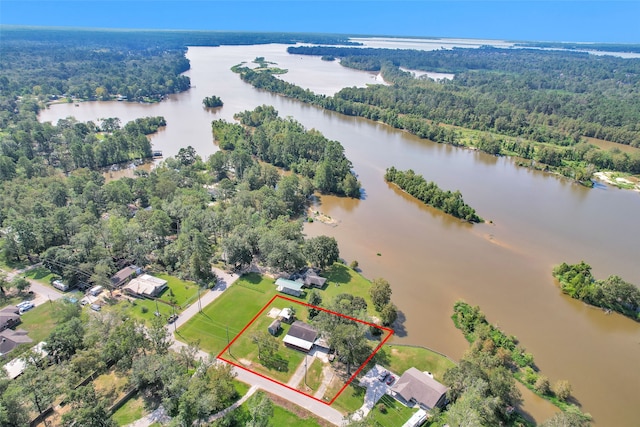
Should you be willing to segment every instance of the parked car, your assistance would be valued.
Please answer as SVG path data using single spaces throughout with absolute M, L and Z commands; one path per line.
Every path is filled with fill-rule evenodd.
M 19 309 L 19 314 L 22 314 L 27 311 L 35 307 L 33 303 L 29 301 L 24 301 L 17 305 L 18 311 Z
M 379 381 L 383 382 L 385 379 L 389 374 L 389 372 L 385 370 L 382 370 L 377 377 Z
M 90 308 L 95 311 L 99 311 L 101 310 L 101 306 L 97 304 L 92 304 L 91 303 Z
M 177 314 L 174 314 L 170 315 L 167 321 L 170 324 L 176 321 L 178 317 L 178 315 Z
M 386 380 L 386 384 L 388 385 L 392 385 L 394 383 L 395 379 L 394 375 L 389 374 Z

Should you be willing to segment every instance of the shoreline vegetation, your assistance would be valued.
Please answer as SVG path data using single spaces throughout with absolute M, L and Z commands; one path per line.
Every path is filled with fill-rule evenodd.
M 567 380 L 558 380 L 552 385 L 547 377 L 541 374 L 534 362 L 534 357 L 521 346 L 515 336 L 505 334 L 501 329 L 487 321 L 485 316 L 478 306 L 472 306 L 460 300 L 454 304 L 454 312 L 452 317 L 455 327 L 462 331 L 466 340 L 470 343 L 471 347 L 460 362 L 459 366 L 469 368 L 468 364 L 477 365 L 479 369 L 489 367 L 488 378 L 491 379 L 495 369 L 501 370 L 506 369 L 510 375 L 537 395 L 549 401 L 563 411 L 567 416 L 581 420 L 582 424 L 566 424 L 570 425 L 584 425 L 591 420 L 590 414 L 581 412 L 577 405 L 572 403 L 571 386 Z M 456 384 L 451 381 L 456 376 L 450 375 L 444 379 L 449 381 L 450 387 L 454 388 Z M 470 373 L 476 369 L 468 369 Z
M 204 107 L 208 108 L 212 108 L 221 107 L 224 105 L 223 101 L 218 97 L 213 95 L 209 97 L 205 97 L 202 102 Z
M 384 177 L 385 181 L 395 185 L 413 197 L 426 204 L 445 213 L 466 221 L 473 223 L 481 223 L 485 221 L 475 213 L 477 212 L 464 202 L 461 193 L 458 191 L 453 192 L 440 189 L 434 182 L 427 182 L 425 178 L 421 175 L 416 175 L 413 170 L 399 171 L 395 167 L 387 168 Z
M 552 274 L 558 280 L 562 292 L 574 298 L 593 306 L 601 308 L 607 312 L 615 311 L 640 323 L 640 289 L 633 284 L 625 281 L 618 276 L 613 275 L 604 280 L 596 280 L 591 273 L 591 266 L 582 261 L 572 265 L 563 263 L 555 267 Z
M 640 137 L 630 124 L 619 129 L 597 123 L 585 122 L 581 117 L 563 117 L 554 107 L 544 111 L 520 111 L 517 106 L 521 103 L 512 100 L 514 113 L 502 118 L 503 112 L 494 99 L 478 100 L 496 95 L 496 87 L 503 88 L 502 79 L 511 76 L 499 67 L 520 69 L 525 58 L 516 58 L 513 63 L 501 64 L 499 59 L 488 65 L 475 65 L 451 82 L 414 79 L 411 74 L 400 70 L 399 65 L 414 69 L 426 69 L 424 64 L 388 62 L 385 49 L 359 49 L 360 54 L 347 48 L 287 48 L 290 53 L 341 58 L 341 65 L 360 70 L 379 71 L 389 85 L 370 85 L 366 88 L 344 88 L 333 96 L 319 95 L 295 85 L 276 78 L 268 72 L 261 72 L 237 65 L 231 69 L 240 75 L 241 79 L 257 88 L 262 89 L 346 115 L 361 117 L 380 122 L 435 142 L 476 149 L 492 155 L 513 157 L 518 165 L 565 176 L 587 187 L 593 187 L 592 177 L 595 171 L 615 171 L 638 175 L 640 171 L 640 153 L 627 153 L 615 148 L 605 150 L 585 141 L 581 135 L 593 136 L 632 146 L 640 145 Z M 536 103 L 556 103 L 559 91 L 531 91 L 532 105 L 527 108 L 539 109 Z M 490 109 L 494 108 L 496 117 L 475 110 L 486 101 Z M 431 64 L 430 71 L 461 72 L 465 70 L 448 68 Z M 471 56 L 469 62 L 477 61 L 476 53 L 456 48 L 457 53 Z M 592 109 L 600 111 L 605 101 L 589 100 Z M 567 61 L 569 70 L 583 65 Z M 537 70 L 537 74 L 529 77 L 538 81 L 543 71 Z M 534 58 L 542 62 L 560 58 Z M 499 55 L 493 49 L 487 53 L 492 57 Z M 375 58 L 348 56 L 369 54 Z M 406 51 L 403 55 L 420 54 L 415 51 Z M 450 116 L 458 109 L 462 117 Z M 485 76 L 488 82 L 479 79 L 480 75 Z M 516 52 L 516 56 L 530 53 Z M 614 103 L 617 98 L 605 100 Z M 486 87 L 487 94 L 479 91 Z M 511 123 L 517 115 L 519 121 Z M 508 103 L 503 108 L 511 108 Z

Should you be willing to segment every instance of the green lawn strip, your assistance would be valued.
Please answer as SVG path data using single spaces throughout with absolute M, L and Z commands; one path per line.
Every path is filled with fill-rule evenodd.
M 378 354 L 379 363 L 398 375 L 402 375 L 409 368 L 414 367 L 421 371 L 427 371 L 432 373 L 435 379 L 441 382 L 445 372 L 456 364 L 446 357 L 438 353 L 424 348 L 391 344 L 386 344 L 380 350 Z
M 60 277 L 44 267 L 37 267 L 24 272 L 24 276 L 25 276 L 29 279 L 33 280 L 53 288 L 52 282 L 56 279 L 59 279 Z
M 357 385 L 352 382 L 349 386 L 347 386 L 333 403 L 331 406 L 339 410 L 345 414 L 353 413 L 363 405 L 366 389 Z M 324 395 L 331 398 L 335 396 L 344 385 L 344 383 L 339 377 L 335 376 L 327 390 L 328 391 Z
M 418 410 L 415 408 L 409 408 L 403 405 L 395 399 L 385 394 L 380 399 L 370 413 L 371 418 L 383 427 L 389 427 L 402 426 Z M 384 413 L 379 410 L 382 403 L 386 409 Z
M 34 341 L 34 345 L 42 341 L 50 335 L 57 323 L 57 321 L 54 315 L 54 304 L 47 302 L 28 311 L 21 316 L 22 323 L 17 327 L 27 331 L 30 338 Z
M 147 412 L 145 408 L 145 403 L 143 398 L 137 393 L 129 399 L 128 399 L 126 403 L 113 413 L 112 418 L 120 427 L 131 423 L 143 417 Z
M 239 333 L 276 293 L 274 283 L 272 279 L 251 273 L 242 277 L 219 297 L 215 301 L 203 308 L 202 312 L 193 317 L 177 331 L 176 338 L 187 343 L 199 342 L 201 350 L 217 354 L 227 346 L 227 328 L 231 340 Z
M 300 427 L 316 426 L 321 427 L 314 419 L 305 418 L 307 419 L 302 419 L 297 415 L 293 413 L 278 405 L 274 405 L 273 417 L 271 419 L 271 425 L 277 426 Z
M 236 379 L 233 380 L 234 387 L 236 391 L 238 394 L 238 399 L 239 399 L 247 393 L 250 388 L 251 387 L 247 384 L 243 382 Z
M 297 388 L 302 391 L 308 394 L 313 395 L 319 388 L 322 383 L 323 377 L 322 372 L 325 365 L 319 358 L 315 358 L 312 362 L 307 368 L 306 379 L 306 386 L 304 379 L 301 382 Z
M 273 414 L 270 420 L 269 426 L 305 427 L 321 427 L 331 425 L 322 420 L 318 420 L 313 414 L 305 409 L 277 396 L 261 391 L 259 391 L 240 407 L 235 411 L 242 411 L 246 410 L 247 406 L 252 404 L 262 394 L 266 394 L 273 403 Z
M 337 295 L 345 293 L 351 294 L 355 296 L 359 296 L 365 299 L 368 305 L 367 314 L 377 316 L 369 294 L 369 290 L 371 285 L 370 281 L 365 278 L 360 274 L 341 263 L 336 263 L 324 271 L 323 276 L 327 278 L 327 283 L 322 291 L 319 291 L 322 297 L 324 305 L 333 300 Z
M 168 289 L 161 295 L 160 299 L 164 301 L 171 302 L 181 307 L 181 310 L 196 301 L 198 294 L 198 286 L 196 283 L 182 280 L 176 277 L 165 274 L 155 274 L 154 276 L 167 281 Z

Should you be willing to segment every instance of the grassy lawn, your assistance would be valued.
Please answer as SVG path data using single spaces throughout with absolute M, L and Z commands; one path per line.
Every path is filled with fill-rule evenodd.
M 109 305 L 103 306 L 103 310 L 108 311 L 122 311 L 133 318 L 145 323 L 149 327 L 151 320 L 155 317 L 156 307 L 156 301 L 145 299 L 135 299 L 131 301 L 124 299 L 119 301 L 114 305 Z M 157 308 L 161 314 L 162 318 L 166 320 L 169 316 L 173 314 L 173 308 L 170 306 L 158 301 Z
M 400 345 L 391 345 L 387 344 L 382 347 L 379 352 L 379 363 L 398 375 L 402 375 L 405 371 L 411 367 L 415 367 L 421 371 L 427 371 L 432 373 L 435 379 L 441 382 L 444 374 L 446 370 L 456 365 L 444 356 L 424 348 L 404 346 Z
M 306 381 L 306 386 L 303 379 L 297 389 L 309 394 L 313 395 L 319 388 L 322 382 L 323 378 L 322 371 L 325 363 L 316 357 L 312 362 L 307 368 Z M 331 398 L 334 396 L 329 396 L 327 397 Z
M 166 274 L 155 274 L 154 276 L 167 281 L 168 290 L 164 291 L 160 299 L 168 302 L 172 302 L 181 307 L 181 310 L 185 308 L 197 299 L 198 291 L 198 286 L 195 282 L 185 281 L 180 279 Z
M 348 385 L 331 406 L 346 414 L 353 413 L 363 405 L 365 393 L 366 389 L 357 385 L 352 382 L 349 386 Z M 344 385 L 344 383 L 339 377 L 335 376 L 332 381 L 324 396 L 331 397 L 335 396 Z
M 370 413 L 370 417 L 382 427 L 389 427 L 402 426 L 417 410 L 417 408 L 409 408 L 403 405 L 393 398 L 385 394 L 378 402 L 374 408 Z M 386 409 L 384 413 L 379 410 L 379 405 L 383 403 Z
M 131 423 L 143 417 L 147 412 L 145 408 L 145 403 L 143 398 L 137 394 L 135 394 L 122 406 L 113 414 L 112 418 L 120 427 Z
M 270 419 L 270 426 L 305 427 L 319 427 L 331 425 L 322 420 L 318 420 L 312 413 L 296 405 L 277 396 L 266 393 L 269 398 L 273 403 L 273 415 Z M 237 410 L 245 410 L 248 403 L 255 401 L 261 394 L 266 394 L 263 392 L 258 392 Z
M 301 419 L 298 415 L 291 412 L 280 406 L 274 405 L 273 417 L 271 419 L 271 425 L 277 426 L 300 427 L 305 427 L 312 426 L 310 427 L 321 426 L 313 419 Z
M 34 341 L 33 346 L 48 337 L 55 327 L 57 323 L 54 313 L 55 304 L 51 303 L 45 303 L 28 311 L 21 316 L 23 322 L 17 327 L 27 331 L 30 338 Z
M 26 299 L 26 298 L 21 297 L 17 296 L 11 296 L 7 298 L 6 297 L 1 299 L 0 302 L 0 309 L 10 306 L 14 306 Z
M 24 275 L 28 278 L 36 281 L 45 285 L 53 287 L 52 283 L 54 279 L 58 279 L 61 277 L 49 271 L 46 267 L 36 267 L 25 272 Z
M 127 376 L 117 374 L 113 369 L 108 372 L 97 377 L 93 382 L 97 394 L 107 399 L 110 405 L 126 394 L 127 385 L 128 381 Z
M 239 398 L 243 396 L 247 393 L 250 388 L 251 387 L 247 384 L 243 382 L 236 379 L 233 380 L 235 390 L 238 394 Z
M 322 297 L 324 305 L 333 300 L 338 294 L 346 293 L 364 298 L 368 303 L 367 313 L 373 316 L 377 315 L 373 306 L 369 292 L 371 284 L 368 280 L 358 273 L 341 263 L 336 263 L 323 273 L 323 276 L 327 278 L 327 282 L 324 289 L 319 292 Z
M 217 354 L 227 346 L 227 329 L 231 340 L 236 336 L 277 292 L 272 279 L 251 273 L 242 277 L 212 303 L 203 308 L 203 312 L 198 314 L 191 319 L 177 331 L 176 338 L 187 343 L 199 342 L 201 350 Z

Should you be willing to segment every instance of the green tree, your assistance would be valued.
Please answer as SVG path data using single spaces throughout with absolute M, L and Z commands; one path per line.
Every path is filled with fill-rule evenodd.
M 392 292 L 390 284 L 384 278 L 378 278 L 373 280 L 371 287 L 369 292 L 373 303 L 376 310 L 380 312 L 386 305 L 390 303 L 391 296 Z
M 334 237 L 323 236 L 319 236 L 306 240 L 304 247 L 304 252 L 308 261 L 313 265 L 321 269 L 324 269 L 332 265 L 339 259 L 339 251 L 337 242 Z
M 247 421 L 246 425 L 250 427 L 266 427 L 270 425 L 270 420 L 273 415 L 273 404 L 266 394 L 260 392 L 252 399 L 247 403 L 249 418 Z
M 398 315 L 397 308 L 394 303 L 387 303 L 380 311 L 380 315 L 383 326 L 389 326 L 393 324 L 397 319 Z
M 83 347 L 84 325 L 78 317 L 74 317 L 69 320 L 56 326 L 56 327 L 46 339 L 45 349 L 48 353 L 58 364 L 70 359 L 77 351 Z
M 566 380 L 558 380 L 554 385 L 552 389 L 556 397 L 562 401 L 566 401 L 570 397 L 572 390 L 570 383 Z
M 312 290 L 310 293 L 309 300 L 309 304 L 315 306 L 320 306 L 322 303 L 322 298 L 320 294 L 316 290 Z M 320 310 L 316 308 L 309 308 L 309 317 L 311 320 L 319 314 L 321 310 Z
M 70 392 L 68 396 L 71 406 L 71 410 L 62 416 L 62 425 L 66 427 L 70 427 L 78 425 L 89 427 L 116 427 L 117 423 L 112 419 L 107 409 L 107 405 L 104 399 L 99 398 L 92 383 L 88 385 L 80 387 Z

